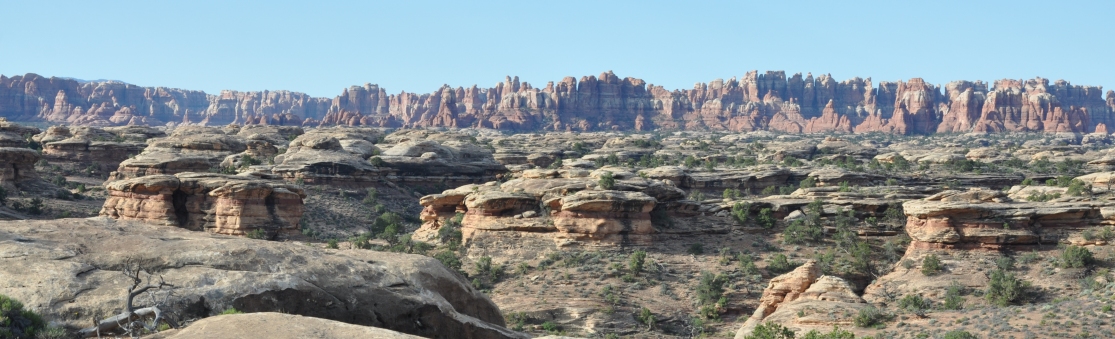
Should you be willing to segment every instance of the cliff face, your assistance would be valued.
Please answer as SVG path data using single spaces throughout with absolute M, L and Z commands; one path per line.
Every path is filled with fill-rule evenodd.
M 1104 97 L 1100 87 L 1072 85 L 1065 81 L 1001 79 L 989 87 L 985 82 L 955 81 L 941 88 L 916 77 L 907 81 L 873 83 L 871 79 L 855 78 L 839 82 L 828 75 L 786 75 L 783 71 L 750 72 L 742 78 L 698 83 L 690 90 L 669 90 L 635 78 L 621 78 L 610 72 L 579 78 L 567 77 L 539 88 L 511 76 L 490 88 L 445 86 L 429 94 L 403 93 L 389 95 L 377 85 L 352 86 L 331 100 L 288 91 L 241 92 L 224 91 L 218 95 L 158 87 L 140 87 L 118 82 L 87 82 L 34 75 L 0 77 L 0 115 L 13 120 L 40 120 L 89 125 L 109 125 L 187 123 L 218 125 L 228 124 L 331 125 L 398 127 L 479 127 L 518 131 L 554 130 L 558 131 L 684 129 L 739 131 L 766 130 L 794 133 L 883 133 L 913 134 L 1022 131 L 1055 133 L 1062 132 L 1084 133 L 1105 132 L 1115 121 L 1115 101 L 1112 90 Z

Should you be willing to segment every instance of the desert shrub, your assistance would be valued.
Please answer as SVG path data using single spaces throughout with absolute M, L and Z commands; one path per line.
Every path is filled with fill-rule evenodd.
M 369 157 L 369 162 L 373 165 L 377 167 L 381 167 L 385 165 L 385 161 L 381 158 L 378 156 L 374 156 L 370 158 Z
M 799 183 L 799 187 L 802 188 L 811 188 L 816 186 L 816 179 L 813 177 L 807 177 L 807 178 L 803 180 Z
M 1001 270 L 994 270 L 991 274 L 987 289 L 985 292 L 985 297 L 990 303 L 1001 306 L 1006 306 L 1020 300 L 1028 283 L 1018 278 L 1012 273 Z
M 778 187 L 774 186 L 769 186 L 765 188 L 761 191 L 762 196 L 763 195 L 773 195 L 777 193 Z
M 374 188 L 368 188 L 366 195 L 362 202 L 369 206 L 373 206 L 377 205 L 378 191 Z
M 229 315 L 237 314 L 241 314 L 245 313 L 233 307 L 231 307 L 221 312 L 220 315 Z
M 652 312 L 646 307 L 642 307 L 638 315 L 638 319 L 641 323 L 646 324 L 649 328 L 653 328 L 655 324 L 655 318 Z
M 926 310 L 930 309 L 930 304 L 929 300 L 915 294 L 910 294 L 899 300 L 898 305 L 899 309 L 918 315 L 924 315 Z
M 631 273 L 637 275 L 643 271 L 646 257 L 646 252 L 642 250 L 637 250 L 633 252 L 629 258 L 628 268 Z
M 876 327 L 881 325 L 890 319 L 892 316 L 884 311 L 873 306 L 869 306 L 861 309 L 854 318 L 853 323 L 858 327 Z
M 23 304 L 18 301 L 4 295 L 0 294 L 0 338 L 35 338 L 37 334 L 47 330 L 48 326 L 41 316 L 34 312 L 23 308 Z
M 772 322 L 766 322 L 766 323 L 756 326 L 750 335 L 746 335 L 746 339 L 795 339 L 795 332 L 779 324 Z
M 32 199 L 26 207 L 27 213 L 34 215 L 41 215 L 43 212 L 43 200 L 37 197 Z
M 447 250 L 436 253 L 433 257 L 439 261 L 448 268 L 459 271 L 462 267 L 462 263 L 455 253 Z
M 614 188 L 615 184 L 615 179 L 612 172 L 606 171 L 599 177 L 598 183 L 602 188 L 606 190 L 610 190 Z
M 855 335 L 851 331 L 843 330 L 838 327 L 834 325 L 833 331 L 827 333 L 823 333 L 813 329 L 800 338 L 802 339 L 854 339 Z
M 943 264 L 939 258 L 936 254 L 930 254 L 923 258 L 922 263 L 921 271 L 924 275 L 928 276 L 932 276 L 940 273 L 943 269 Z
M 1061 260 L 1062 258 L 1062 265 L 1067 268 L 1081 268 L 1091 264 L 1094 260 L 1093 254 L 1086 248 L 1079 246 L 1068 246 L 1062 253 Z
M 546 321 L 541 325 L 542 329 L 548 333 L 555 334 L 559 333 L 561 331 L 561 327 L 557 324 L 552 321 Z
M 1066 194 L 1072 196 L 1079 196 L 1086 195 L 1091 193 L 1091 187 L 1082 181 L 1077 179 L 1072 179 L 1067 187 Z
M 504 266 L 499 264 L 493 264 L 492 258 L 488 256 L 480 257 L 474 265 L 478 276 L 485 277 L 490 283 L 498 282 L 504 271 Z
M 751 207 L 751 203 L 735 203 L 731 209 L 731 214 L 733 218 L 738 224 L 742 225 L 746 225 L 747 221 L 748 221 Z
M 757 222 L 761 227 L 766 228 L 774 228 L 776 220 L 773 216 L 773 211 L 769 208 L 762 208 L 759 212 L 757 218 Z
M 851 186 L 850 186 L 849 182 L 845 181 L 844 181 L 839 184 L 838 192 L 851 192 L 852 190 Z
M 1014 258 L 1007 256 L 1003 256 L 996 259 L 995 262 L 998 269 L 1006 271 L 1012 270 L 1014 267 Z
M 771 258 L 769 262 L 767 267 L 770 272 L 775 273 L 784 273 L 794 269 L 797 265 L 789 261 L 787 256 L 783 254 L 779 253 Z
M 978 339 L 977 336 L 966 331 L 960 330 L 954 330 L 946 333 L 941 339 Z
M 947 289 L 946 291 L 944 303 L 940 307 L 946 310 L 959 310 L 963 308 L 964 299 L 962 296 L 963 288 L 954 280 Z
M 704 253 L 704 249 L 703 244 L 699 243 L 694 243 L 689 245 L 687 249 L 687 253 L 690 254 L 695 255 L 699 255 Z
M 339 247 L 338 240 L 336 239 L 329 239 L 327 242 L 326 248 L 331 249 L 338 249 Z
M 708 305 L 716 302 L 723 296 L 724 290 L 724 286 L 728 281 L 728 276 L 721 274 L 715 274 L 705 271 L 703 271 L 696 291 L 698 299 L 698 301 L 701 305 Z
M 268 233 L 263 229 L 258 228 L 251 231 L 247 232 L 246 236 L 249 238 L 254 239 L 269 239 Z
M 740 272 L 746 276 L 752 276 L 760 274 L 759 270 L 756 265 L 751 255 L 746 253 L 742 253 L 737 256 L 738 263 L 739 261 Z

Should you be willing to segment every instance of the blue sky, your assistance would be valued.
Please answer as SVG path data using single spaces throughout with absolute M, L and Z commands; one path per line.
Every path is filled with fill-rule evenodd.
M 568 76 L 594 75 L 609 70 L 670 88 L 692 88 L 694 83 L 742 75 L 749 70 L 830 73 L 838 80 L 859 76 L 881 81 L 921 77 L 939 85 L 957 79 L 978 80 L 1042 77 L 1068 80 L 1075 84 L 1115 86 L 1114 1 L 689 1 L 685 2 L 633 1 L 302 1 L 0 1 L 0 75 L 32 73 L 88 79 L 115 79 L 145 86 L 164 86 L 208 91 L 286 89 L 332 98 L 348 86 L 375 82 L 391 92 L 430 92 L 443 84 L 491 86 L 511 74 L 538 86 Z

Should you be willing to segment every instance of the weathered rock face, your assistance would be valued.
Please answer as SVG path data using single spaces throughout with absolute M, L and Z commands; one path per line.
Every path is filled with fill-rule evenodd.
M 575 169 L 556 170 L 529 170 L 522 173 L 523 178 L 514 179 L 499 185 L 494 182 L 482 185 L 467 185 L 438 194 L 425 196 L 419 201 L 424 207 L 421 217 L 425 224 L 415 233 L 417 238 L 433 241 L 439 229 L 458 213 L 462 213 L 461 227 L 466 243 L 487 237 L 518 236 L 541 236 L 553 241 L 558 245 L 575 244 L 648 244 L 656 231 L 652 224 L 651 213 L 660 203 L 665 210 L 668 204 L 684 198 L 684 192 L 666 183 L 637 177 L 616 169 L 604 169 L 615 171 L 617 180 L 613 190 L 603 190 L 595 179 L 605 170 L 591 172 Z
M 401 142 L 387 149 L 378 158 L 383 162 L 382 166 L 394 170 L 394 175 L 405 181 L 432 183 L 443 182 L 456 185 L 467 183 L 484 182 L 496 179 L 496 175 L 505 173 L 508 169 L 494 160 L 491 152 L 469 142 L 424 140 Z
M 48 121 L 100 125 L 187 123 L 211 124 L 342 125 L 392 127 L 473 127 L 520 131 L 651 130 L 655 128 L 740 131 L 767 130 L 794 133 L 862 133 L 877 132 L 910 134 L 1023 131 L 1090 133 L 1115 125 L 1115 108 L 1109 93 L 1105 102 L 1100 86 L 1076 86 L 1062 80 L 1051 83 L 1046 79 L 996 81 L 990 89 L 985 82 L 958 81 L 947 84 L 943 90 L 918 78 L 874 85 L 871 79 L 854 78 L 838 82 L 828 75 L 786 75 L 785 71 L 749 72 L 740 79 L 714 80 L 687 90 L 668 90 L 635 78 L 621 78 L 609 71 L 596 76 L 568 77 L 540 88 L 511 77 L 491 88 L 445 86 L 429 94 L 402 93 L 390 95 L 377 85 L 352 86 L 331 100 L 288 91 L 241 92 L 224 91 L 218 95 L 157 87 L 139 87 L 118 82 L 84 82 L 34 75 L 0 77 L 0 115 L 19 120 L 39 119 Z
M 1089 227 L 1115 224 L 1115 205 L 1104 201 L 1014 202 L 1001 191 L 973 190 L 964 192 L 958 191 L 946 191 L 924 199 L 904 203 L 903 207 L 908 218 L 906 230 L 912 240 L 910 249 L 981 249 L 996 250 L 1012 248 L 1022 248 L 1033 245 L 1083 241 L 1080 232 Z
M 374 140 L 382 135 L 378 130 L 366 129 L 330 128 L 313 130 L 291 141 L 286 152 L 275 157 L 275 166 L 271 168 L 271 172 L 289 181 L 302 181 L 308 184 L 330 184 L 347 185 L 359 187 L 372 185 L 383 177 L 383 171 L 367 161 L 367 157 L 375 148 L 368 139 Z M 353 147 L 353 145 L 362 145 L 368 147 Z
M 283 91 L 246 92 L 224 91 L 217 95 L 196 91 L 158 87 L 142 87 L 114 81 L 100 82 L 83 82 L 62 78 L 45 78 L 35 74 L 0 78 L 0 114 L 18 121 L 39 120 L 79 125 L 111 126 L 116 125 L 164 125 L 168 123 L 187 123 L 217 125 L 234 123 L 247 124 L 302 124 L 304 118 L 320 118 L 329 107 L 328 99 L 311 97 L 302 93 Z
M 809 261 L 794 270 L 772 279 L 764 290 L 758 306 L 753 314 L 736 333 L 735 338 L 742 339 L 751 334 L 752 330 L 761 323 L 772 321 L 787 327 L 797 329 L 813 327 L 822 328 L 837 325 L 846 327 L 852 325 L 852 315 L 860 308 L 868 306 L 864 300 L 855 293 L 849 283 L 840 278 L 832 276 L 823 276 L 815 261 Z
M 39 180 L 39 177 L 34 168 L 34 164 L 40 159 L 38 152 L 27 148 L 5 147 L 0 147 L 0 186 L 9 191 L 17 189 L 22 186 Z
M 483 338 L 519 338 L 525 336 L 505 329 L 502 314 L 493 303 L 461 276 L 447 269 L 436 260 L 425 256 L 358 250 L 326 250 L 298 243 L 265 241 L 216 235 L 142 223 L 101 218 L 40 221 L 0 222 L 0 253 L 11 253 L 0 258 L 0 292 L 23 302 L 29 308 L 43 314 L 46 319 L 73 327 L 86 327 L 96 314 L 116 314 L 123 310 L 122 300 L 127 288 L 120 270 L 130 264 L 143 264 L 175 287 L 164 308 L 173 310 L 183 318 L 199 318 L 217 314 L 231 307 L 246 312 L 275 312 L 341 321 L 353 324 L 378 327 L 424 337 Z M 182 332 L 201 330 L 190 327 Z
M 120 180 L 158 174 L 173 174 L 185 172 L 205 172 L 218 167 L 225 157 L 231 154 L 245 151 L 248 147 L 242 138 L 225 134 L 223 131 L 210 128 L 190 126 L 176 129 L 169 137 L 150 140 L 144 151 L 134 157 L 121 162 L 117 170 L 110 174 L 109 180 Z
M 143 142 L 147 139 L 129 142 L 129 138 L 95 127 L 76 127 L 55 126 L 50 128 L 45 132 L 32 136 L 33 140 L 42 144 L 42 152 L 44 159 L 73 162 L 84 164 L 93 164 L 103 168 L 116 169 L 122 161 L 126 160 L 131 156 L 141 153 L 147 145 Z M 147 135 L 141 134 L 129 133 L 130 137 L 134 138 Z
M 139 220 L 165 226 L 176 226 L 192 230 L 234 235 L 244 235 L 260 229 L 270 236 L 298 233 L 305 194 L 299 187 L 272 180 L 268 180 L 251 177 L 201 173 L 180 173 L 176 175 L 152 175 L 136 178 L 116 181 L 106 184 L 109 195 L 100 214 L 111 218 L 125 220 Z
M 33 135 L 40 132 L 39 128 L 27 127 L 7 121 L 4 117 L 0 117 L 0 147 L 27 147 L 27 141 L 25 136 Z

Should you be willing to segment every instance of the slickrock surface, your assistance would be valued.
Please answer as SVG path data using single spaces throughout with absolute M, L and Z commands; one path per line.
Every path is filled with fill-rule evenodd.
M 332 320 L 273 312 L 260 312 L 209 317 L 198 321 L 181 330 L 158 333 L 147 338 L 154 339 L 228 339 L 251 338 L 301 339 L 318 338 L 322 339 L 345 338 L 417 339 L 423 338 L 375 327 L 354 325 Z
M 338 125 L 394 127 L 470 127 L 520 131 L 586 131 L 599 130 L 647 131 L 658 129 L 741 131 L 765 130 L 789 133 L 863 133 L 878 132 L 900 134 L 1026 132 L 1067 133 L 1105 133 L 1115 122 L 1114 91 L 1108 91 L 1105 98 L 1101 87 L 1074 85 L 1066 81 L 1040 78 L 998 80 L 991 84 L 981 81 L 954 81 L 939 87 L 916 77 L 903 81 L 877 81 L 857 77 L 838 82 L 828 74 L 787 75 L 784 71 L 748 72 L 740 78 L 718 79 L 683 90 L 667 89 L 633 77 L 621 78 L 610 71 L 595 76 L 569 77 L 537 87 L 512 76 L 490 88 L 445 86 L 433 92 L 389 94 L 378 85 L 352 86 L 333 98 L 314 98 L 302 93 L 283 91 L 243 92 L 223 91 L 219 94 L 159 87 L 140 87 L 119 82 L 80 82 L 70 79 L 41 77 L 35 74 L 0 76 L 0 115 L 16 120 L 39 120 L 84 125 L 115 125 L 185 123 L 203 124 Z
M 757 325 L 770 321 L 798 330 L 811 328 L 826 329 L 834 325 L 849 327 L 852 323 L 848 310 L 854 312 L 868 305 L 853 290 L 849 283 L 838 277 L 822 275 L 815 261 L 809 261 L 790 272 L 772 278 L 763 293 L 755 312 L 736 333 L 735 338 L 742 339 L 751 333 Z M 840 314 L 834 319 L 834 314 Z
M 139 154 L 120 163 L 119 168 L 111 174 L 109 180 L 120 180 L 158 174 L 174 174 L 184 172 L 207 172 L 212 169 L 217 168 L 221 161 L 228 155 L 245 151 L 247 147 L 243 139 L 228 135 L 224 131 L 212 128 L 189 126 L 175 129 L 171 136 L 149 140 L 147 147 Z
M 299 222 L 302 216 L 304 192 L 300 187 L 275 180 L 269 180 L 248 176 L 240 176 L 205 173 L 180 173 L 175 175 L 153 175 L 111 182 L 105 185 L 109 195 L 99 215 L 124 220 L 138 220 L 157 225 L 175 226 L 191 230 L 233 235 L 245 235 L 253 231 L 262 230 L 270 237 L 295 234 L 299 231 Z
M 275 312 L 334 320 L 358 325 L 373 326 L 424 337 L 491 338 L 518 338 L 526 336 L 503 329 L 504 320 L 497 307 L 459 275 L 448 270 L 436 260 L 423 256 L 362 250 L 325 250 L 297 243 L 255 240 L 105 218 L 45 220 L 0 223 L 0 292 L 23 302 L 27 307 L 68 326 L 85 328 L 96 314 L 104 316 L 119 313 L 130 282 L 119 271 L 129 264 L 141 264 L 175 287 L 164 307 L 179 312 L 181 317 L 194 319 L 215 315 L 229 308 L 247 312 Z M 149 298 L 136 298 L 139 304 L 147 303 Z

